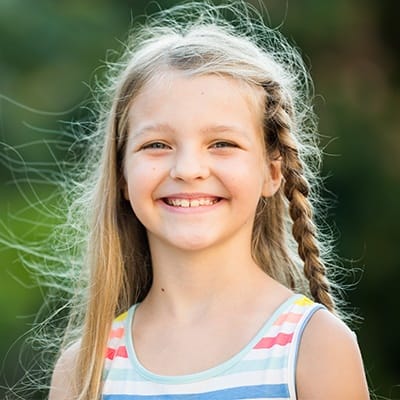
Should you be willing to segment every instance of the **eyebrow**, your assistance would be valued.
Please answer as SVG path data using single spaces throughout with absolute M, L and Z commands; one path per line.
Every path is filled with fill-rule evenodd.
M 241 134 L 247 136 L 245 131 L 234 125 L 215 124 L 217 125 L 214 125 L 208 126 L 202 129 L 201 130 L 202 133 L 216 133 L 233 132 Z
M 154 124 L 150 124 L 142 126 L 135 130 L 133 130 L 133 136 L 140 136 L 150 131 L 153 132 L 164 132 L 173 133 L 177 132 L 168 124 L 162 123 L 158 123 Z
M 150 124 L 140 127 L 132 132 L 135 137 L 140 136 L 148 132 L 165 132 L 173 134 L 177 131 L 167 123 L 157 123 L 155 124 Z M 200 132 L 205 134 L 214 133 L 235 132 L 247 136 L 245 131 L 234 125 L 216 124 L 214 125 L 210 125 L 205 127 L 200 130 Z

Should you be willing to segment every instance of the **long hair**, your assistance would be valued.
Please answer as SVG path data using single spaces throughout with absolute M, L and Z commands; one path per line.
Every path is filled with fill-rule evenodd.
M 87 160 L 88 169 L 83 179 L 74 183 L 76 198 L 71 207 L 68 220 L 71 225 L 78 226 L 79 248 L 82 270 L 76 285 L 77 292 L 65 335 L 64 348 L 79 337 L 80 349 L 76 371 L 77 399 L 84 400 L 99 398 L 105 348 L 112 320 L 120 313 L 146 296 L 152 283 L 152 270 L 146 232 L 122 193 L 124 155 L 128 131 L 127 127 L 128 111 L 143 87 L 153 79 L 161 79 L 163 71 L 176 70 L 187 76 L 214 74 L 231 77 L 252 86 L 263 89 L 263 117 L 265 152 L 270 157 L 281 156 L 282 163 L 283 185 L 273 197 L 259 200 L 252 236 L 252 256 L 259 266 L 270 276 L 295 291 L 305 293 L 335 312 L 335 302 L 325 268 L 329 261 L 326 257 L 330 252 L 329 242 L 323 239 L 314 215 L 319 203 L 319 180 L 320 151 L 317 145 L 316 119 L 312 107 L 312 84 L 300 55 L 277 31 L 266 27 L 258 13 L 241 2 L 223 6 L 213 6 L 205 2 L 177 6 L 149 17 L 145 24 L 133 30 L 123 55 L 118 62 L 110 64 L 106 83 L 101 89 L 99 116 L 97 126 L 90 139 L 92 143 Z

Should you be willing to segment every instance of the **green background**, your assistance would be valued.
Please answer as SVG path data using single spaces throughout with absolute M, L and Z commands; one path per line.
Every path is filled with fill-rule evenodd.
M 400 149 L 399 95 L 400 77 L 399 3 L 387 0 L 338 0 L 332 1 L 310 0 L 265 0 L 271 25 L 277 27 L 300 48 L 313 77 L 317 96 L 315 102 L 326 154 L 323 166 L 327 189 L 333 205 L 329 212 L 329 222 L 337 237 L 339 254 L 345 267 L 357 269 L 345 282 L 354 284 L 347 293 L 348 300 L 363 319 L 356 328 L 372 390 L 378 398 L 400 399 L 400 329 L 398 296 L 400 277 L 399 247 Z M 49 223 L 56 221 L 51 194 L 54 187 L 31 169 L 47 170 L 54 175 L 61 169 L 66 146 L 60 143 L 68 137 L 59 132 L 70 128 L 62 121 L 75 121 L 88 118 L 90 111 L 78 105 L 90 98 L 90 90 L 96 75 L 101 78 L 108 49 L 120 50 L 131 22 L 144 13 L 156 9 L 155 2 L 100 0 L 96 1 L 0 0 L 0 222 L 1 236 L 12 239 L 12 234 L 26 243 L 34 243 L 50 232 Z M 29 362 L 29 352 L 24 359 L 19 358 L 20 348 L 45 295 L 18 260 L 18 251 L 0 244 L 0 357 L 1 385 L 13 384 L 22 373 L 22 365 Z M 175 1 L 158 1 L 162 8 L 172 5 Z M 41 398 L 33 393 L 27 398 Z

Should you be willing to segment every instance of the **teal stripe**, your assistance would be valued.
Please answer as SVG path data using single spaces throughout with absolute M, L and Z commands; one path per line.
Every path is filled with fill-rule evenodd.
M 109 372 L 106 378 L 109 381 L 125 381 L 140 382 L 145 380 L 137 374 L 131 369 L 113 368 L 109 371 Z
M 221 376 L 227 376 L 238 373 L 243 373 L 251 371 L 276 370 L 286 368 L 288 360 L 286 356 L 281 357 L 272 357 L 266 360 L 265 359 L 255 360 L 244 360 L 227 371 Z M 107 380 L 114 381 L 143 381 L 143 379 L 139 376 L 131 369 L 116 368 L 112 368 L 106 377 Z
M 280 357 L 271 357 L 267 359 L 253 360 L 244 360 L 237 364 L 232 368 L 227 371 L 224 375 L 229 375 L 235 373 L 250 371 L 270 370 L 274 370 L 286 368 L 288 364 L 288 357 L 285 355 Z

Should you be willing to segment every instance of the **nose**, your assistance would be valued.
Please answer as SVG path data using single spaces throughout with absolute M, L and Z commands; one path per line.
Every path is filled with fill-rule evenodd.
M 204 179 L 208 177 L 210 173 L 209 166 L 207 162 L 207 155 L 198 150 L 192 149 L 183 149 L 177 152 L 174 158 L 173 164 L 171 168 L 170 173 L 171 178 L 179 180 L 190 181 L 200 179 Z

